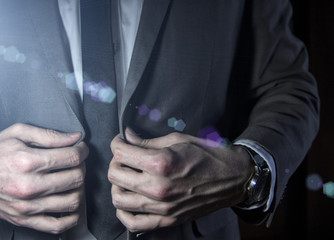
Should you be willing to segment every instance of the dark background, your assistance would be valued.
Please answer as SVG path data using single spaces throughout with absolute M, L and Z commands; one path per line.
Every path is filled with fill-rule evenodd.
M 319 133 L 309 153 L 304 162 L 290 180 L 285 196 L 277 211 L 272 224 L 269 229 L 263 226 L 256 227 L 240 222 L 242 240 L 289 239 L 334 239 L 334 199 L 328 197 L 322 193 L 322 188 L 318 191 L 311 191 L 306 188 L 305 179 L 309 174 L 316 173 L 320 175 L 324 183 L 334 180 L 334 79 L 334 0 L 291 0 L 294 11 L 293 21 L 295 34 L 304 41 L 308 49 L 310 58 L 310 70 L 317 79 L 321 101 L 321 123 Z

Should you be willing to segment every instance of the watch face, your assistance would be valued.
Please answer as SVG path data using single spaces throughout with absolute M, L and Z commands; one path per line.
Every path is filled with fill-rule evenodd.
M 253 160 L 255 164 L 255 172 L 248 184 L 247 189 L 248 199 L 244 202 L 238 205 L 241 207 L 251 207 L 253 204 L 259 207 L 265 204 L 270 192 L 271 180 L 271 173 L 266 161 L 258 154 L 249 148 L 245 147 L 248 152 Z
M 269 195 L 271 182 L 270 175 L 270 170 L 267 168 L 263 169 L 261 169 L 256 183 L 254 186 L 253 193 L 252 191 L 253 196 L 253 200 L 256 202 L 260 202 L 266 200 Z

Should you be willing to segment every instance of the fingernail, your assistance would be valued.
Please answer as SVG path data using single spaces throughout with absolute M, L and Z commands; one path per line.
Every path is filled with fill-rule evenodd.
M 131 128 L 127 127 L 125 131 L 126 131 L 126 133 L 134 136 L 138 136 L 137 135 Z
M 76 137 L 81 136 L 81 133 L 79 132 L 74 132 L 72 133 L 67 133 L 67 136 L 73 138 L 78 138 Z

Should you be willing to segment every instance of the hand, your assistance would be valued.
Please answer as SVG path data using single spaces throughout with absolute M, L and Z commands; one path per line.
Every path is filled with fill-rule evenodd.
M 0 218 L 19 226 L 27 227 L 37 230 L 55 234 L 60 233 L 76 225 L 79 218 L 78 210 L 82 196 L 85 171 L 83 160 L 88 156 L 88 149 L 83 142 L 73 145 L 81 138 L 81 133 L 66 134 L 47 129 L 43 129 L 23 124 L 16 124 L 0 132 Z M 60 217 L 55 217 L 46 213 L 70 213 Z
M 117 210 L 117 216 L 124 225 L 132 232 L 147 231 L 179 224 L 202 216 L 224 207 L 232 206 L 246 199 L 245 193 L 246 185 L 254 170 L 254 165 L 248 153 L 241 147 L 232 146 L 228 148 L 214 148 L 206 144 L 206 140 L 179 133 L 173 133 L 156 139 L 141 139 L 126 128 L 126 135 L 127 143 L 118 136 L 113 139 L 111 146 L 114 157 L 110 164 L 108 175 L 109 180 L 112 184 L 112 195 L 113 203 Z

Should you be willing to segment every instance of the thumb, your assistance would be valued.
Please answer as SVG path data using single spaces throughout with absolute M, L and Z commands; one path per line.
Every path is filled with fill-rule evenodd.
M 191 141 L 197 142 L 196 138 L 189 135 L 178 133 L 173 133 L 160 137 L 149 139 L 143 139 L 138 136 L 133 130 L 128 127 L 125 130 L 125 137 L 128 142 L 128 143 L 144 148 L 159 149 L 169 147 L 176 144 L 184 143 L 189 142 L 193 142 Z
M 149 140 L 146 140 L 139 137 L 130 127 L 126 127 L 125 132 L 125 138 L 128 143 L 134 145 L 143 147 L 147 147 Z

